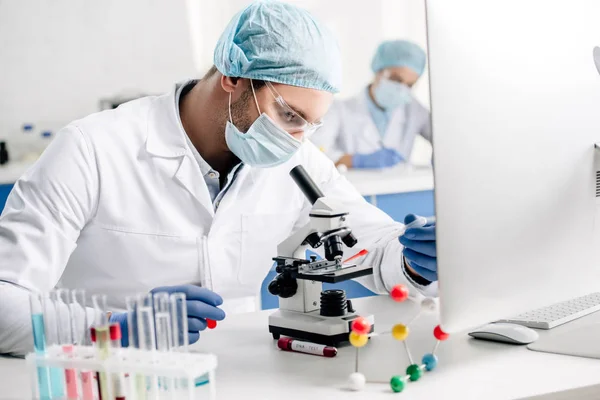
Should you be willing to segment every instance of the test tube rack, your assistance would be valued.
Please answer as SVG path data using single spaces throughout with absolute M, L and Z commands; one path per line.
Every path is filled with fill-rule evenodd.
M 63 370 L 72 369 L 79 371 L 91 371 L 103 374 L 107 382 L 108 394 L 105 398 L 115 398 L 113 392 L 116 382 L 116 377 L 125 377 L 124 382 L 127 400 L 148 399 L 160 398 L 165 399 L 198 399 L 198 390 L 202 390 L 204 399 L 216 400 L 216 384 L 215 373 L 217 366 L 217 357 L 211 354 L 180 352 L 176 351 L 168 352 L 148 351 L 132 348 L 123 348 L 116 354 L 112 354 L 107 358 L 102 360 L 97 356 L 98 350 L 91 346 L 72 346 L 73 350 L 69 354 L 65 353 L 61 346 L 56 345 L 48 347 L 46 354 L 30 353 L 25 357 L 33 380 L 33 399 L 40 399 L 40 394 L 38 388 L 38 371 L 55 368 Z M 146 383 L 147 393 L 140 394 L 136 381 L 138 377 L 142 377 Z M 198 379 L 202 379 L 201 386 L 197 385 Z

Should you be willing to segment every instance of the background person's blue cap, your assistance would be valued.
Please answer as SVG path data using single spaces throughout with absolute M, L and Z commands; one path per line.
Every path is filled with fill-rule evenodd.
M 405 40 L 396 40 L 392 41 L 386 41 L 380 44 L 377 49 L 371 64 L 372 70 L 376 73 L 384 68 L 395 67 L 407 67 L 413 70 L 420 76 L 424 71 L 426 60 L 426 54 L 423 49 L 416 44 Z
M 342 72 L 340 51 L 334 35 L 305 10 L 291 5 L 274 1 L 259 1 L 252 4 L 234 16 L 219 39 L 214 52 L 214 65 L 225 76 L 262 80 L 337 93 L 341 88 Z

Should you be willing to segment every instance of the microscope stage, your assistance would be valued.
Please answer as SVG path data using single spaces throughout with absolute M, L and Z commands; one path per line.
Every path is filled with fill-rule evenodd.
M 324 271 L 316 270 L 310 273 L 298 271 L 295 277 L 299 279 L 318 281 L 326 283 L 336 283 L 372 274 L 373 270 L 372 266 L 364 265 L 356 265 L 343 265 L 343 267 L 334 271 Z

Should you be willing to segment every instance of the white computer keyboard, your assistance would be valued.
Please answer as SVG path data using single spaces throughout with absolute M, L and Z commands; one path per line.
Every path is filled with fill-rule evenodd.
M 580 297 L 545 307 L 530 311 L 512 318 L 499 321 L 497 322 L 508 322 L 523 325 L 531 328 L 546 329 L 550 329 L 600 310 L 600 293 L 594 293 Z

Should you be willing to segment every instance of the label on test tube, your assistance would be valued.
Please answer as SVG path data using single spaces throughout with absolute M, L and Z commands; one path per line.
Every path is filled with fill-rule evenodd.
M 280 338 L 277 343 L 279 348 L 286 351 L 290 351 L 322 356 L 327 357 L 333 357 L 337 355 L 337 349 L 334 347 L 322 345 L 317 344 L 309 342 L 295 340 L 290 338 Z

